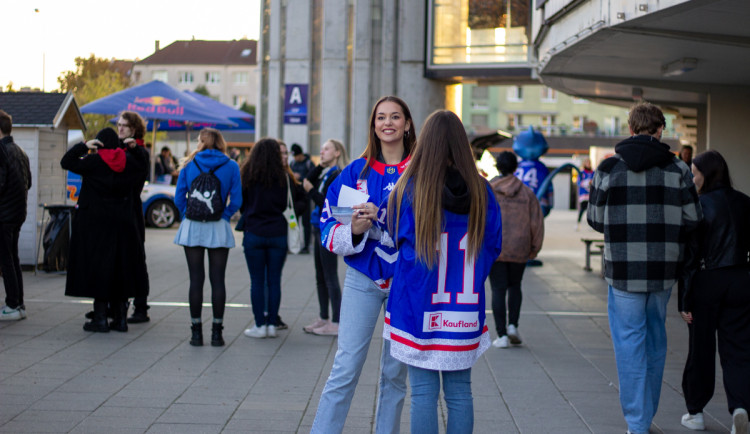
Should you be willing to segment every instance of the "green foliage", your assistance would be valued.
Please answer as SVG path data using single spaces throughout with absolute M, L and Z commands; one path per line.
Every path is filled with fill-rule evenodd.
M 112 61 L 106 59 L 98 58 L 92 53 L 88 58 L 79 57 L 75 59 L 76 70 L 63 72 L 57 79 L 62 92 L 73 92 L 77 102 L 81 106 L 106 96 L 125 89 L 130 86 L 129 78 L 114 68 Z M 99 130 L 107 126 L 112 126 L 107 120 L 112 116 L 88 114 L 84 116 L 87 127 L 85 135 L 86 140 L 93 138 Z
M 15 90 L 13 88 L 13 82 L 11 81 L 9 81 L 5 88 L 5 92 L 15 92 Z
M 241 104 L 243 105 L 238 109 L 254 116 L 256 111 L 256 107 L 245 102 L 245 103 Z
M 211 97 L 211 96 L 208 90 L 205 85 L 198 85 L 194 90 L 194 92 L 205 96 Z

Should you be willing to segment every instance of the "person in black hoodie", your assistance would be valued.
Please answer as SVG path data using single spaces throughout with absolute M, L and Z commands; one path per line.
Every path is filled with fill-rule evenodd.
M 630 433 L 647 433 L 658 407 L 667 347 L 665 324 L 667 303 L 683 262 L 684 234 L 695 229 L 703 216 L 689 167 L 670 152 L 669 146 L 660 141 L 666 120 L 658 107 L 644 102 L 631 107 L 628 121 L 632 136 L 616 145 L 616 155 L 606 159 L 597 168 L 591 189 L 587 219 L 593 229 L 604 234 L 605 278 L 608 284 L 608 315 L 619 380 L 621 405 Z
M 135 297 L 137 284 L 147 278 L 143 245 L 138 223 L 132 214 L 135 187 L 141 179 L 140 169 L 149 162 L 142 160 L 146 154 L 137 151 L 133 142 L 125 149 L 120 148 L 118 135 L 112 128 L 106 128 L 98 132 L 95 140 L 77 144 L 70 148 L 61 160 L 61 167 L 82 176 L 81 191 L 72 224 L 69 267 L 66 279 L 66 296 L 94 298 L 94 312 L 92 320 L 84 324 L 83 330 L 93 332 L 108 332 L 112 329 L 123 332 L 128 330 L 126 319 L 128 297 Z M 106 311 L 108 302 L 112 307 L 113 321 L 108 324 Z
M 718 151 L 711 150 L 700 154 L 693 159 L 692 170 L 704 217 L 697 230 L 692 233 L 687 244 L 683 291 L 679 295 L 678 308 L 689 329 L 689 351 L 683 375 L 682 386 L 688 413 L 681 418 L 682 425 L 695 430 L 705 429 L 702 411 L 713 396 L 715 381 L 715 364 L 716 336 L 718 331 L 718 345 L 729 412 L 733 415 L 733 433 L 747 433 L 750 402 L 750 289 L 750 276 L 748 268 L 748 256 L 750 252 L 750 197 L 733 189 L 727 163 Z
M 0 311 L 0 321 L 17 320 L 26 318 L 26 311 L 23 298 L 23 281 L 18 252 L 18 245 L 21 227 L 26 218 L 27 201 L 28 191 L 31 186 L 31 175 L 28 157 L 20 147 L 15 144 L 11 135 L 12 127 L 12 117 L 0 109 L 0 267 L 3 277 L 6 295 L 5 304 Z

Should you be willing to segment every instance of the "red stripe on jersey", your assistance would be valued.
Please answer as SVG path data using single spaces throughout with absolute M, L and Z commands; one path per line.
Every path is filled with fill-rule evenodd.
M 417 343 L 395 334 L 391 332 L 391 338 L 392 340 L 421 351 L 452 351 L 456 352 L 465 351 L 469 351 L 477 349 L 479 345 L 479 342 L 468 345 L 449 345 L 435 344 L 425 345 Z
M 329 242 L 327 247 L 329 251 L 332 251 L 333 245 L 333 240 L 335 233 L 336 230 L 341 226 L 343 226 L 340 224 L 336 224 L 329 232 Z

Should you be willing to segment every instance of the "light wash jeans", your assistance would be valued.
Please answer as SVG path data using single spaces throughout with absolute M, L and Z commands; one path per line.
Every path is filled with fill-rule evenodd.
M 373 333 L 388 295 L 379 289 L 377 285 L 365 275 L 348 266 L 343 289 L 338 338 L 338 347 L 332 369 L 323 391 L 311 432 L 321 434 L 341 433 L 348 413 L 358 380 L 367 355 Z M 390 341 L 384 339 L 380 367 L 379 393 L 376 412 L 376 433 L 398 433 L 400 429 L 400 419 L 406 392 L 406 365 L 390 356 Z
M 667 349 L 667 339 L 665 325 L 667 304 L 672 290 L 644 293 L 634 293 L 618 290 L 609 285 L 608 306 L 609 322 L 614 349 L 619 381 L 621 406 L 629 430 L 636 434 L 647 433 L 658 408 Z
M 448 409 L 447 434 L 471 434 L 473 430 L 474 419 L 473 414 L 473 401 L 471 387 L 471 368 L 458 371 L 439 371 L 429 370 L 413 366 L 408 366 L 409 378 L 411 389 L 411 433 L 438 434 L 438 417 L 437 406 L 439 397 L 441 376 L 443 383 L 444 398 Z

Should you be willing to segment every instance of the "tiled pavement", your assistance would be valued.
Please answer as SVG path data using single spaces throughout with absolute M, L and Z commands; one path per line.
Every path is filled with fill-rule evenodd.
M 81 329 L 90 302 L 64 297 L 64 275 L 24 273 L 28 320 L 0 324 L 0 432 L 147 433 L 213 433 L 308 432 L 337 347 L 335 338 L 306 335 L 301 329 L 318 315 L 311 255 L 290 256 L 284 269 L 281 314 L 290 327 L 275 339 L 247 339 L 241 332 L 253 322 L 249 302 L 249 278 L 241 248 L 241 235 L 237 234 L 238 247 L 231 251 L 227 274 L 227 311 L 225 315 L 225 347 L 193 347 L 188 344 L 190 329 L 187 302 L 188 275 L 182 250 L 171 243 L 175 230 L 147 230 L 147 252 L 152 292 L 149 324 L 131 325 L 129 333 L 90 334 Z M 575 213 L 554 211 L 546 222 L 547 237 L 540 257 L 545 265 L 526 270 L 520 330 L 525 343 L 518 348 L 488 350 L 472 370 L 476 433 L 624 433 L 626 428 L 619 408 L 616 373 L 606 315 L 606 286 L 596 273 L 583 272 L 582 236 L 594 234 L 587 229 L 573 230 Z M 680 383 L 687 347 L 687 330 L 677 315 L 675 297 L 671 298 L 668 322 L 669 348 L 660 408 L 651 432 L 686 432 L 679 422 L 684 409 Z M 382 328 L 375 334 L 344 431 L 354 433 L 372 432 Z M 707 432 L 727 432 L 731 424 L 717 367 L 717 392 L 706 412 Z M 402 432 L 409 432 L 408 397 L 402 418 Z M 203 309 L 205 323 L 212 319 L 209 306 Z M 211 301 L 208 283 L 204 300 Z M 444 431 L 445 406 L 440 414 Z

